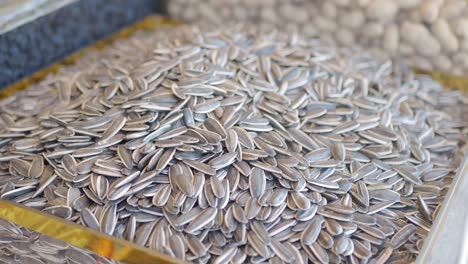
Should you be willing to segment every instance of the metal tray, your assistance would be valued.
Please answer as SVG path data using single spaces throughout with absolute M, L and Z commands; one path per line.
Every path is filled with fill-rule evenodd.
M 468 263 L 468 176 L 468 157 L 465 153 L 464 161 L 458 169 L 457 174 L 454 179 L 449 192 L 446 197 L 430 232 L 424 243 L 423 249 L 417 259 L 417 263 L 424 264 L 449 263 L 456 264 L 464 264 Z
M 164 255 L 121 239 L 116 238 L 70 222 L 54 216 L 4 200 L 0 200 L 0 217 L 19 225 L 43 234 L 96 253 L 102 256 L 127 263 L 182 263 L 181 261 Z M 447 195 L 421 252 L 416 261 L 418 263 L 468 263 L 468 204 L 464 203 L 468 200 L 468 158 L 466 154 L 464 161 L 458 170 L 452 183 L 452 187 Z M 0 98 L 5 97 L 42 79 L 49 74 L 57 71 L 63 65 L 71 64 L 82 55 L 91 50 L 104 47 L 116 39 L 127 37 L 138 30 L 153 30 L 165 25 L 174 25 L 181 24 L 181 22 L 157 16 L 150 16 L 110 37 L 75 53 L 58 63 L 39 71 L 32 75 L 0 91 Z M 418 71 L 416 72 L 430 75 L 447 87 L 468 91 L 468 78 L 453 77 L 448 75 L 435 72 L 426 72 Z

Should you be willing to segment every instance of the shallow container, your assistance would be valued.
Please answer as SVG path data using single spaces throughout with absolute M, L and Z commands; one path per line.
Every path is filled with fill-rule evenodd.
M 175 259 L 126 241 L 112 237 L 42 212 L 0 199 L 0 218 L 10 222 L 62 241 L 69 244 L 98 254 L 95 259 L 107 258 L 126 263 L 180 263 L 181 261 Z M 418 263 L 440 263 L 441 259 L 448 263 L 466 263 L 466 257 L 464 252 L 468 250 L 468 235 L 464 235 L 468 230 L 465 214 L 467 207 L 464 202 L 468 199 L 468 177 L 468 161 L 466 157 L 464 161 L 458 169 L 457 174 L 453 180 L 451 189 L 445 198 L 443 206 L 440 210 L 434 225 L 417 260 Z M 11 93 L 43 78 L 48 74 L 57 70 L 62 65 L 71 63 L 85 53 L 97 48 L 105 46 L 113 40 L 125 37 L 138 30 L 153 30 L 163 25 L 173 25 L 179 22 L 157 17 L 150 17 L 142 21 L 104 41 L 98 43 L 73 55 L 60 63 L 45 69 L 2 91 L 2 96 L 7 96 Z M 442 75 L 445 80 L 451 81 L 455 79 Z

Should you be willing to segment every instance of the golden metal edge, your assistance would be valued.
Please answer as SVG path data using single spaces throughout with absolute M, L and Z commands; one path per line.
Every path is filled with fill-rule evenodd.
M 0 199 L 0 217 L 6 220 L 48 236 L 55 238 L 81 248 L 89 250 L 105 257 L 131 264 L 150 263 L 185 263 L 181 261 L 166 255 L 164 255 L 153 250 L 135 244 L 85 227 L 68 221 L 58 217 L 9 201 Z
M 418 69 L 414 69 L 414 71 L 418 74 L 423 74 L 431 76 L 432 78 L 440 83 L 445 87 L 454 90 L 452 89 L 458 90 L 464 92 L 468 92 L 468 76 L 456 76 L 441 72 L 437 71 L 430 71 Z

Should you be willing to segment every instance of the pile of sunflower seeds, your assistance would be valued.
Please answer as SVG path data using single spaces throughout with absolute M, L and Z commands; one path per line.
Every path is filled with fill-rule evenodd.
M 184 260 L 200 263 L 264 263 L 318 263 L 407 263 L 417 257 L 461 160 L 468 133 L 466 117 L 468 99 L 458 92 L 445 90 L 427 76 L 414 75 L 407 67 L 380 63 L 354 49 L 338 49 L 298 35 L 239 26 L 210 30 L 187 26 L 152 32 L 142 32 L 100 51 L 92 53 L 37 84 L 0 102 L 0 176 L 1 198 L 11 200 Z
M 63 263 L 87 263 L 91 264 L 95 263 L 106 264 L 119 263 L 100 256 L 91 252 L 77 248 L 66 243 L 30 230 L 26 228 L 18 226 L 10 222 L 0 219 L 0 263 L 11 264 L 26 264 Z

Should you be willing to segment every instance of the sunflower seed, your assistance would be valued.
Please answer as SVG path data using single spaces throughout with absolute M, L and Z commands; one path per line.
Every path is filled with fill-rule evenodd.
M 450 171 L 446 169 L 442 168 L 438 168 L 440 169 L 432 169 L 432 170 L 427 172 L 422 175 L 421 179 L 426 182 L 431 181 L 435 181 L 440 179 L 447 175 Z
M 309 246 L 313 244 L 317 239 L 320 233 L 321 229 L 321 222 L 320 218 L 316 217 L 310 221 L 310 222 L 302 233 L 301 238 L 301 243 L 307 246 Z
M 292 254 L 288 248 L 281 243 L 274 239 L 271 242 L 271 248 L 274 253 L 282 260 L 287 263 L 295 262 L 294 261 L 295 259 L 293 254 Z
M 44 161 L 42 156 L 35 156 L 32 161 L 31 164 L 31 165 L 28 171 L 28 177 L 33 178 L 37 178 L 41 176 L 44 170 Z
M 251 194 L 252 197 L 256 198 L 260 197 L 264 193 L 266 185 L 266 179 L 265 174 L 263 170 L 257 168 L 253 168 L 249 178 L 249 187 Z
M 311 151 L 315 150 L 319 148 L 318 144 L 311 138 L 303 132 L 301 130 L 295 129 L 289 129 L 288 131 L 290 136 L 299 144 L 300 144 L 307 149 Z
M 198 104 L 193 107 L 193 111 L 196 113 L 200 113 L 203 114 L 208 113 L 213 111 L 221 105 L 220 101 L 212 100 L 210 100 L 203 103 Z
M 189 224 L 184 230 L 188 233 L 192 233 L 202 228 L 212 221 L 213 221 L 216 216 L 217 212 L 217 209 L 213 208 L 208 208 L 204 210 L 192 221 Z
M 209 175 L 213 175 L 215 174 L 215 170 L 208 165 L 198 161 L 186 160 L 182 161 L 189 166 L 201 172 Z
M 77 173 L 77 163 L 75 159 L 69 154 L 62 156 L 62 165 L 65 170 L 70 174 L 72 175 L 76 175 Z
M 247 237 L 247 239 L 250 244 L 255 251 L 261 256 L 265 258 L 269 258 L 271 253 L 269 249 L 266 244 L 262 242 L 262 241 L 256 234 L 252 232 L 248 232 Z
M 129 151 L 123 146 L 119 146 L 117 149 L 117 152 L 120 159 L 125 166 L 126 168 L 131 169 L 133 168 L 133 162 Z
M 396 172 L 410 182 L 415 184 L 418 185 L 422 184 L 422 181 L 415 175 L 406 169 L 400 166 L 397 166 L 393 168 Z
M 84 208 L 81 212 L 81 213 L 80 217 L 82 222 L 88 227 L 96 230 L 100 230 L 100 226 L 98 221 L 95 216 L 88 208 Z
M 256 233 L 259 238 L 267 244 L 270 244 L 271 240 L 269 235 L 265 227 L 262 222 L 257 221 L 253 221 L 255 222 L 252 222 L 251 227 L 252 231 Z
M 227 131 L 226 140 L 225 145 L 226 143 L 226 147 L 229 152 L 233 152 L 235 151 L 238 144 L 238 137 L 236 132 L 233 131 L 235 130 L 230 129 L 228 130 Z
M 231 152 L 231 153 L 224 154 L 216 158 L 212 159 L 209 163 L 209 164 L 214 170 L 218 170 L 226 167 L 232 164 L 235 160 L 237 155 L 235 152 Z
M 100 140 L 103 141 L 107 140 L 111 138 L 121 131 L 120 130 L 124 127 L 127 120 L 124 116 L 119 116 L 113 120 L 109 125 L 107 129 L 105 130 L 101 136 Z

